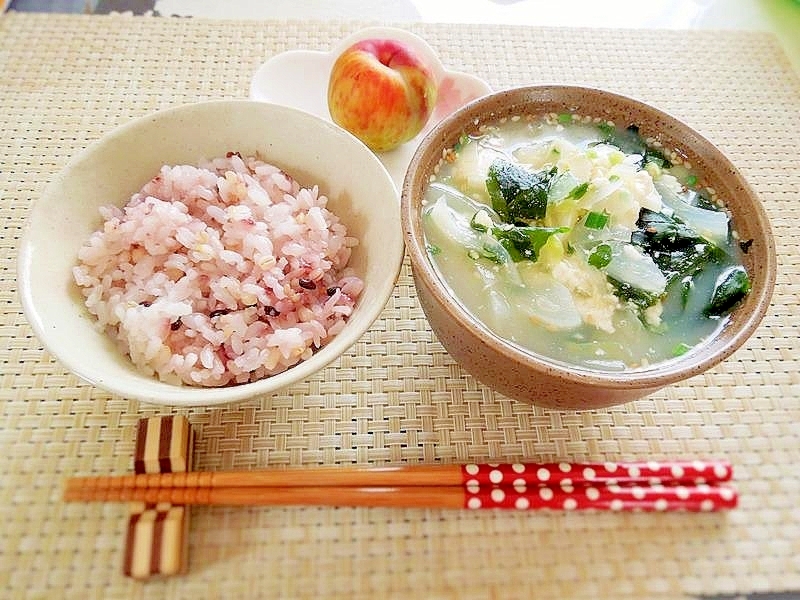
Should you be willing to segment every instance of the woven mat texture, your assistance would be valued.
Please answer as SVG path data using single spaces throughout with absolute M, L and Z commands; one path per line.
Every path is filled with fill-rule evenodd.
M 800 272 L 800 164 L 800 83 L 773 36 L 760 33 L 563 29 L 423 24 L 408 26 L 435 46 L 446 66 L 480 75 L 495 89 L 533 83 L 587 84 L 638 97 L 680 117 L 716 143 L 742 171 L 765 203 L 777 237 L 780 270 L 772 308 L 757 333 L 742 350 L 712 371 L 628 405 L 586 413 L 549 411 L 508 400 L 479 384 L 456 365 L 432 335 L 417 301 L 407 263 L 386 309 L 368 333 L 333 366 L 282 394 L 228 407 L 185 411 L 198 433 L 196 467 L 205 470 L 348 463 L 585 460 L 615 460 L 715 456 L 732 460 L 741 495 L 740 508 L 727 514 L 584 514 L 304 508 L 194 508 L 188 576 L 139 584 L 120 575 L 126 506 L 60 503 L 62 480 L 69 475 L 130 472 L 137 419 L 170 411 L 114 397 L 77 380 L 43 350 L 24 319 L 16 294 L 15 265 L 18 244 L 30 205 L 71 156 L 118 124 L 153 110 L 197 100 L 246 97 L 252 72 L 270 55 L 296 48 L 323 50 L 366 23 L 244 22 L 116 16 L 59 16 L 10 13 L 0 18 L 0 464 L 0 595 L 17 598 L 370 598 L 689 597 L 694 595 L 800 590 L 800 354 L 798 347 Z

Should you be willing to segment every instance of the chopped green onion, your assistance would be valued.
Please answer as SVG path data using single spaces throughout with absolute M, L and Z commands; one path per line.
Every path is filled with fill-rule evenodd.
M 453 150 L 457 152 L 465 145 L 469 142 L 469 136 L 466 134 L 462 134 L 454 145 Z
M 502 265 L 505 261 L 504 256 L 500 251 L 503 247 L 501 244 L 498 248 L 485 243 L 480 252 L 481 256 L 491 261 Z
M 429 254 L 434 256 L 437 255 L 441 254 L 442 251 L 441 248 L 433 244 L 426 244 L 426 249 Z
M 672 353 L 673 357 L 677 357 L 681 356 L 690 350 L 692 347 L 691 345 L 684 343 L 679 343 L 673 348 Z
M 478 215 L 486 211 L 479 211 L 474 214 L 470 221 L 471 228 L 477 231 L 482 232 L 487 232 L 489 228 L 487 225 L 479 221 L 478 220 Z
M 566 198 L 578 199 L 582 198 L 588 190 L 589 186 L 589 182 L 585 182 L 580 184 L 571 190 Z
M 598 125 L 598 129 L 599 129 L 604 138 L 604 141 L 608 141 L 608 140 L 615 132 L 615 127 L 611 123 L 607 122 L 603 122 Z
M 604 228 L 607 224 L 609 220 L 609 216 L 606 212 L 600 213 L 592 211 L 587 214 L 586 218 L 584 223 L 586 228 L 591 229 L 599 230 Z
M 614 182 L 619 180 L 620 179 L 619 175 L 615 174 L 611 174 L 608 179 L 610 183 L 611 182 Z
M 697 183 L 698 180 L 696 176 L 692 174 L 690 174 L 686 179 L 686 185 L 689 187 L 694 187 Z
M 470 249 L 467 253 L 468 257 L 474 260 L 478 260 L 480 257 L 480 253 L 474 249 Z
M 573 118 L 571 114 L 567 113 L 563 113 L 558 115 L 557 119 L 559 124 L 568 124 L 572 122 Z
M 589 264 L 599 269 L 607 266 L 611 262 L 612 254 L 612 249 L 610 245 L 606 244 L 600 244 L 595 249 L 588 259 Z

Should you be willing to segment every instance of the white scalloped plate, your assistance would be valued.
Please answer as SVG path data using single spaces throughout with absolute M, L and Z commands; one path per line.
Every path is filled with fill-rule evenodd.
M 390 38 L 405 42 L 415 49 L 432 70 L 439 86 L 438 101 L 433 113 L 422 132 L 412 140 L 389 152 L 376 153 L 392 176 L 399 190 L 402 186 L 406 170 L 413 154 L 424 135 L 443 118 L 467 103 L 491 92 L 491 88 L 481 79 L 472 75 L 445 69 L 435 52 L 422 38 L 402 29 L 383 27 L 369 27 L 361 30 L 345 38 L 328 52 L 298 50 L 288 51 L 272 57 L 258 68 L 251 81 L 250 94 L 251 99 L 289 106 L 303 110 L 330 121 L 327 100 L 328 79 L 333 63 L 342 51 L 359 40 L 371 38 Z

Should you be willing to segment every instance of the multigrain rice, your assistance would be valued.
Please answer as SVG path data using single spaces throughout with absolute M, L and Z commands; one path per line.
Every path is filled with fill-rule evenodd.
M 338 217 L 326 208 L 328 200 L 316 187 L 302 187 L 289 174 L 256 158 L 231 153 L 198 166 L 166 166 L 121 208 L 110 206 L 100 209 L 104 222 L 80 250 L 73 276 L 85 298 L 87 308 L 138 368 L 168 382 L 207 386 L 219 386 L 242 383 L 279 373 L 307 358 L 343 328 L 364 285 L 346 264 L 356 243 Z

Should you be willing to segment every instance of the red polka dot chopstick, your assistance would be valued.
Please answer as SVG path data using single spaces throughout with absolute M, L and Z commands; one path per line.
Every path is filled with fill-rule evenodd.
M 680 461 L 660 462 L 656 461 L 625 463 L 611 462 L 592 464 L 555 463 L 539 464 L 514 463 L 510 464 L 467 464 L 461 466 L 462 480 L 465 485 L 473 484 L 500 484 L 505 483 L 531 485 L 589 485 L 594 486 L 600 484 L 677 484 L 682 483 L 699 484 L 730 481 L 732 477 L 732 467 L 727 461 Z
M 536 510 L 685 511 L 710 511 L 734 508 L 737 503 L 737 491 L 727 483 L 732 479 L 732 466 L 724 461 L 706 461 L 504 464 L 365 466 L 270 469 L 253 471 L 172 473 L 107 477 L 77 477 L 67 481 L 64 498 L 69 501 L 124 501 L 169 502 L 176 504 L 364 506 Z

